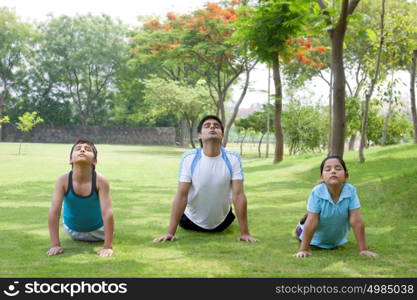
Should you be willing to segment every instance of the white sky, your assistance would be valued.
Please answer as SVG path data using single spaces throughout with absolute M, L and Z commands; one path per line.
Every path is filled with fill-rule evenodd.
M 15 8 L 17 15 L 21 17 L 24 21 L 45 20 L 49 12 L 55 16 L 66 15 L 72 16 L 76 14 L 85 14 L 90 12 L 95 15 L 106 14 L 120 19 L 125 23 L 136 25 L 138 24 L 136 17 L 139 15 L 158 15 L 165 16 L 167 12 L 171 11 L 178 12 L 189 12 L 196 8 L 202 7 L 208 0 L 116 0 L 27 0 L 0 0 L 0 5 Z M 209 2 L 217 2 L 217 0 L 213 0 Z

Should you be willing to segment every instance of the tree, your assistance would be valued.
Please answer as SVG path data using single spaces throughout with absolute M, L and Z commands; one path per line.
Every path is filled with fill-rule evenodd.
M 410 76 L 409 86 L 410 94 L 410 102 L 411 114 L 413 122 L 414 132 L 414 142 L 417 143 L 417 117 L 415 99 L 416 70 L 417 42 L 417 3 L 410 1 L 396 1 L 395 4 L 388 8 L 391 13 L 388 15 L 386 35 L 386 47 L 388 51 L 384 52 L 384 59 L 389 61 L 392 69 L 397 70 L 405 70 L 409 72 Z
M 0 119 L 2 119 L 6 106 L 7 108 L 8 103 L 13 97 L 12 85 L 14 82 L 16 74 L 20 69 L 23 62 L 23 54 L 28 48 L 28 43 L 32 36 L 30 25 L 20 21 L 13 11 L 3 7 L 0 7 L 0 87 Z M 2 135 L 0 126 L 0 142 Z
M 346 98 L 346 132 L 347 136 L 350 136 L 348 147 L 349 150 L 354 150 L 354 147 L 356 139 L 356 134 L 360 131 L 361 125 L 361 119 L 359 114 L 360 110 L 360 99 L 356 97 L 352 97 L 350 96 Z
M 304 152 L 320 150 L 326 147 L 327 141 L 326 133 L 328 126 L 327 122 L 322 122 L 328 118 L 324 118 L 324 112 L 322 108 L 309 105 L 302 105 L 300 101 L 293 100 L 289 103 L 283 113 L 283 125 L 286 139 L 290 155 L 293 155 L 300 152 Z
M 240 118 L 236 120 L 235 125 L 236 128 L 238 133 L 243 137 L 241 137 L 240 146 L 240 154 L 242 157 L 243 153 L 243 144 L 247 135 L 248 134 L 252 133 L 251 130 L 252 132 L 250 121 L 248 118 Z
M 182 85 L 178 81 L 160 79 L 162 78 L 154 77 L 145 81 L 145 101 L 151 108 L 151 112 L 154 117 L 162 114 L 171 113 L 177 116 L 178 120 L 185 120 L 189 131 L 190 142 L 193 148 L 195 148 L 193 136 L 193 129 L 196 124 L 202 115 L 211 110 L 211 102 L 209 93 L 204 82 L 201 81 L 197 83 L 195 87 Z
M 16 123 L 18 129 L 24 134 L 29 134 L 36 125 L 45 121 L 42 118 L 38 116 L 38 113 L 34 111 L 33 113 L 26 112 L 21 116 L 19 118 L 19 122 Z M 21 152 L 21 149 L 22 139 L 19 145 L 19 156 Z
M 364 164 L 365 161 L 364 151 L 366 140 L 366 131 L 367 121 L 368 117 L 369 103 L 371 99 L 374 88 L 378 80 L 379 73 L 380 69 L 382 50 L 384 43 L 384 28 L 385 6 L 385 0 L 382 0 L 381 4 L 380 38 L 376 63 L 376 68 L 374 73 L 374 77 L 372 78 L 370 86 L 366 94 L 365 105 L 362 117 L 361 130 L 361 138 L 359 148 L 359 161 Z
M 281 123 L 282 105 L 282 86 L 280 66 L 280 56 L 286 56 L 290 49 L 288 42 L 290 39 L 300 37 L 305 35 L 305 28 L 308 21 L 312 21 L 311 14 L 313 7 L 313 2 L 308 0 L 287 1 L 281 0 L 260 0 L 257 6 L 253 8 L 246 7 L 242 14 L 245 17 L 240 19 L 239 24 L 239 30 L 235 37 L 246 42 L 249 46 L 254 55 L 262 61 L 272 66 L 275 91 L 275 123 L 274 121 L 276 143 L 275 147 L 274 164 L 283 160 L 284 150 L 284 137 Z
M 8 116 L 4 116 L 4 117 L 0 119 L 0 130 L 1 128 L 3 123 L 10 123 L 10 120 Z M 1 130 L 0 132 L 1 134 Z
M 376 99 L 373 99 L 370 104 L 369 109 L 369 117 L 366 135 L 367 135 L 367 147 L 371 144 L 378 145 L 382 145 L 383 141 L 386 144 L 395 144 L 408 139 L 412 134 L 412 125 L 407 114 L 404 109 L 404 105 L 397 105 L 393 107 L 391 112 L 390 121 L 387 127 L 387 133 L 386 131 L 385 142 L 383 135 L 384 126 L 386 117 L 380 113 L 381 101 L 377 101 Z
M 53 18 L 39 26 L 44 38 L 41 47 L 44 71 L 46 79 L 56 78 L 56 82 L 48 82 L 53 85 L 53 92 L 61 94 L 62 98 L 57 101 L 69 101 L 74 106 L 73 119 L 83 125 L 104 123 L 107 118 L 107 111 L 110 107 L 108 101 L 115 89 L 115 80 L 117 71 L 127 58 L 128 52 L 126 43 L 127 31 L 123 24 L 114 22 L 109 16 L 98 16 L 86 15 L 73 17 L 62 16 L 57 18 Z
M 268 131 L 268 106 L 264 104 L 263 110 L 254 113 L 245 118 L 238 119 L 236 122 L 236 126 L 238 130 L 238 132 L 243 133 L 243 137 L 241 141 L 241 155 L 242 153 L 242 146 L 244 139 L 249 132 L 254 134 L 261 135 L 261 137 L 258 142 L 258 157 L 261 158 L 261 147 L 263 139 L 265 135 Z M 273 120 L 269 119 L 271 128 L 273 124 Z
M 185 84 L 192 84 L 203 78 L 208 86 L 211 98 L 216 107 L 216 111 L 225 126 L 223 145 L 227 144 L 229 131 L 236 117 L 239 107 L 245 96 L 249 85 L 250 73 L 256 64 L 256 60 L 250 58 L 247 54 L 247 46 L 230 38 L 236 28 L 235 22 L 240 16 L 235 9 L 239 1 L 226 1 L 221 4 L 213 3 L 206 4 L 204 8 L 196 10 L 190 14 L 176 15 L 172 13 L 167 13 L 167 19 L 162 23 L 158 20 L 152 19 L 145 23 L 142 30 L 135 38 L 137 45 L 135 49 L 139 57 L 144 56 L 153 60 L 158 59 L 163 73 L 171 79 L 182 81 Z M 242 73 L 245 77 L 239 98 L 233 108 L 232 114 L 227 121 L 225 104 L 228 99 L 231 87 L 238 82 Z
M 416 101 L 415 91 L 416 79 L 416 68 L 417 62 L 416 64 L 417 58 L 417 50 L 416 48 L 413 52 L 411 68 L 410 69 L 410 94 L 411 112 L 413 121 L 414 133 L 414 143 L 417 143 L 417 122 Z
M 344 71 L 343 56 L 343 51 L 344 39 L 348 24 L 348 16 L 353 14 L 360 0 L 342 0 L 340 12 L 337 21 L 333 21 L 331 14 L 332 10 L 327 6 L 323 0 L 318 0 L 319 5 L 326 17 L 326 22 L 329 28 L 328 31 L 332 45 L 332 54 L 331 65 L 333 76 L 333 104 L 332 123 L 331 128 L 332 132 L 331 137 L 331 153 L 343 157 L 345 136 L 345 88 L 346 80 Z

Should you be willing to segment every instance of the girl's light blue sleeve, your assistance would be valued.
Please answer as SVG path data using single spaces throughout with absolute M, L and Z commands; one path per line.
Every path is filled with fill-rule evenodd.
M 320 203 L 319 204 L 320 199 L 316 194 L 315 190 L 313 190 L 310 195 L 307 204 L 307 211 L 310 212 L 315 213 L 319 213 L 321 212 L 321 208 Z
M 360 208 L 360 202 L 359 197 L 358 197 L 356 188 L 352 186 L 351 189 L 352 189 L 351 193 L 352 195 L 349 202 L 349 210 L 357 209 Z

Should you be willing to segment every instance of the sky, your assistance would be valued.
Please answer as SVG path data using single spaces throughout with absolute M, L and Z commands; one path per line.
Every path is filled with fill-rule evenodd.
M 106 14 L 119 19 L 126 23 L 134 25 L 138 25 L 137 18 L 138 15 L 154 15 L 165 16 L 167 12 L 171 11 L 178 12 L 189 12 L 205 4 L 208 0 L 69 0 L 0 0 L 0 5 L 15 8 L 17 13 L 24 21 L 45 20 L 50 12 L 55 16 L 66 15 L 72 16 L 76 14 L 85 14 L 90 12 L 95 15 Z M 215 0 L 211 2 L 218 2 Z

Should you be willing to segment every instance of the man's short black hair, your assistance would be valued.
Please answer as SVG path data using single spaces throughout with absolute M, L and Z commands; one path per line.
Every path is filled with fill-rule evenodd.
M 210 120 L 208 119 L 213 119 L 217 121 L 220 125 L 223 134 L 224 132 L 224 127 L 220 118 L 214 115 L 207 115 L 201 120 L 197 127 L 197 133 L 201 133 L 202 127 L 205 121 Z
M 223 135 L 224 133 L 224 127 L 222 122 L 219 117 L 218 117 L 214 115 L 206 115 L 199 123 L 197 127 L 197 132 L 198 134 L 201 133 L 204 122 L 210 119 L 216 120 L 220 125 Z M 201 139 L 199 139 L 199 141 L 202 148 L 203 146 L 203 144 Z

